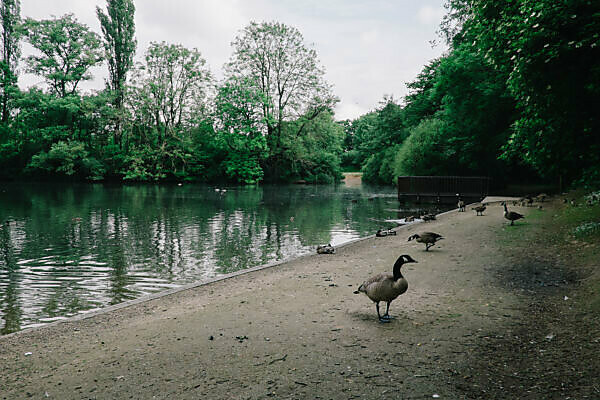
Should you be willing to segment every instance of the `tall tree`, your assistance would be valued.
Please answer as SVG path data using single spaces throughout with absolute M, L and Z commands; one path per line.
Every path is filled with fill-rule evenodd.
M 515 100 L 519 115 L 513 125 L 513 133 L 505 145 L 506 156 L 519 158 L 535 168 L 543 177 L 562 177 L 569 182 L 582 176 L 595 179 L 600 183 L 600 141 L 597 99 L 600 94 L 600 46 L 598 39 L 600 28 L 600 2 L 585 0 L 565 0 L 561 1 L 543 0 L 533 2 L 522 0 L 501 3 L 490 0 L 448 0 L 450 13 L 446 20 L 448 26 L 455 25 L 455 29 L 446 29 L 453 47 L 463 43 L 472 43 L 490 66 L 504 76 L 510 94 Z
M 323 69 L 319 66 L 316 51 L 306 46 L 302 35 L 297 29 L 278 22 L 266 23 L 252 22 L 232 41 L 233 55 L 226 67 L 226 74 L 230 77 L 248 78 L 262 91 L 267 101 L 262 108 L 262 115 L 266 125 L 269 144 L 272 152 L 277 156 L 281 150 L 283 126 L 284 122 L 303 119 L 304 123 L 296 125 L 295 135 L 300 135 L 304 130 L 307 123 L 319 116 L 322 112 L 331 110 L 338 100 L 333 94 L 330 85 L 325 82 Z
M 20 0 L 2 0 L 0 4 L 0 14 L 2 34 L 2 58 L 0 62 L 0 91 L 1 89 L 0 106 L 1 120 L 4 124 L 8 121 L 10 110 L 10 100 L 11 94 L 16 88 L 17 75 L 16 71 L 20 55 L 20 51 L 19 44 L 20 36 L 17 31 L 17 27 L 20 22 Z
M 114 95 L 114 105 L 117 111 L 117 117 L 114 136 L 115 143 L 121 145 L 121 120 L 127 76 L 133 64 L 133 58 L 136 50 L 137 42 L 134 36 L 135 32 L 135 24 L 134 19 L 135 7 L 132 0 L 107 0 L 107 14 L 99 7 L 96 8 L 97 16 L 100 22 L 104 40 L 105 56 L 108 64 L 109 76 L 108 85 Z
M 260 164 L 267 155 L 267 149 L 265 137 L 262 133 L 264 129 L 264 121 L 260 115 L 260 111 L 265 101 L 264 96 L 251 81 L 231 79 L 219 87 L 215 102 L 215 115 L 216 141 L 227 155 L 222 164 L 225 174 L 231 179 L 243 183 L 256 183 L 262 180 L 264 173 Z
M 99 35 L 91 31 L 86 25 L 79 23 L 71 13 L 58 18 L 37 21 L 32 19 L 27 19 L 25 23 L 26 33 L 29 43 L 42 54 L 28 56 L 26 60 L 29 72 L 43 76 L 52 91 L 62 97 L 76 93 L 78 84 L 82 81 L 92 79 L 89 69 L 103 61 L 102 47 Z
M 180 45 L 152 42 L 146 52 L 145 63 L 136 71 L 133 103 L 138 113 L 147 114 L 144 118 L 151 121 L 159 136 L 159 144 L 167 137 L 175 135 L 178 128 L 189 126 L 193 122 L 194 118 L 202 114 L 209 88 L 209 83 L 212 79 L 205 60 L 197 49 L 188 49 Z

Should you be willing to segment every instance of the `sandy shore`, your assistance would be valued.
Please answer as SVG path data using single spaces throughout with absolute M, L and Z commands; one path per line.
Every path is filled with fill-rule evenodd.
M 541 229 L 543 218 L 526 219 L 525 225 L 508 232 L 500 205 L 494 205 L 480 218 L 471 211 L 446 213 L 436 221 L 398 228 L 398 236 L 366 239 L 341 248 L 333 255 L 314 255 L 97 315 L 91 318 L 57 324 L 0 338 L 0 398 L 111 399 L 213 399 L 314 398 L 330 399 L 471 398 L 486 379 L 473 378 L 473 366 L 488 338 L 518 331 L 528 318 L 527 293 L 503 282 L 502 272 L 510 261 L 504 249 L 507 234 L 516 235 L 524 229 Z M 374 305 L 363 295 L 353 295 L 357 285 L 372 274 L 390 271 L 399 254 L 409 254 L 420 263 L 406 265 L 403 272 L 409 283 L 408 291 L 393 303 L 390 312 L 395 318 L 389 324 L 378 323 Z M 405 240 L 410 234 L 427 230 L 447 237 L 427 253 L 423 245 Z

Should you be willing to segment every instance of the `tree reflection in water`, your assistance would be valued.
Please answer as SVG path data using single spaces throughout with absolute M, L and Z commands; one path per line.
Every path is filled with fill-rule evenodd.
M 97 184 L 4 184 L 0 191 L 0 332 L 4 334 L 173 287 L 312 252 L 317 245 L 325 243 L 339 244 L 348 240 L 372 234 L 379 228 L 395 226 L 383 220 L 401 218 L 405 213 L 393 211 L 398 208 L 395 189 L 391 187 L 299 186 L 228 187 L 226 193 L 206 185 L 161 186 L 148 185 L 116 186 Z

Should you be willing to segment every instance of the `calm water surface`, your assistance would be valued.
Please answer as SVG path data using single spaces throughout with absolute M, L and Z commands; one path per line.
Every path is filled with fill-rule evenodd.
M 397 226 L 388 220 L 418 214 L 416 206 L 399 206 L 394 187 L 306 186 L 217 187 L 204 185 L 160 186 L 145 185 L 133 186 L 38 184 L 0 184 L 0 334 L 5 334 L 132 299 L 148 294 L 267 263 L 314 252 L 317 245 L 327 243 L 337 245 L 349 240 L 373 234 L 378 228 Z

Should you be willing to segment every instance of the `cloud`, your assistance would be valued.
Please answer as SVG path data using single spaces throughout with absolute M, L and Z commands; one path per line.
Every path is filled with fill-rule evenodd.
M 445 13 L 444 9 L 441 7 L 435 7 L 427 5 L 420 8 L 417 13 L 417 17 L 418 21 L 425 25 L 436 24 L 440 22 Z
M 411 82 L 426 63 L 442 54 L 444 48 L 431 48 L 429 41 L 436 38 L 436 29 L 444 13 L 443 0 L 422 0 L 418 2 L 403 0 L 301 0 L 135 0 L 136 12 L 135 18 L 138 43 L 136 60 L 141 61 L 150 41 L 164 41 L 198 49 L 206 60 L 213 74 L 218 78 L 222 77 L 223 64 L 228 61 L 232 51 L 230 44 L 241 29 L 252 21 L 278 21 L 299 29 L 308 45 L 313 46 L 326 73 L 326 80 L 334 86 L 334 92 L 341 100 L 336 110 L 336 118 L 355 118 L 377 107 L 384 94 L 392 94 L 399 100 L 407 93 L 406 82 Z M 106 0 L 28 0 L 22 2 L 22 15 L 38 19 L 72 12 L 78 20 L 100 34 L 100 27 L 95 14 L 95 5 L 106 8 Z M 107 68 L 103 66 L 93 70 L 94 81 L 81 83 L 81 89 L 85 91 L 103 87 Z M 19 81 L 22 88 L 39 83 L 41 78 L 21 73 Z M 24 44 L 23 49 L 24 57 L 31 49 Z

